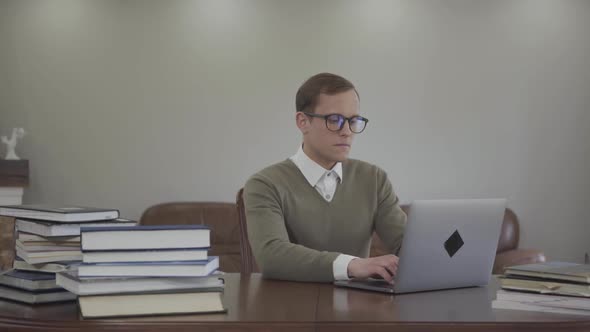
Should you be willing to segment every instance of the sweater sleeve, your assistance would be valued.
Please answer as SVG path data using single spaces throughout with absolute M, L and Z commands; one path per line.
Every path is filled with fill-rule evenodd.
M 377 209 L 375 217 L 375 230 L 382 241 L 390 252 L 397 255 L 401 247 L 407 219 L 406 215 L 399 205 L 399 200 L 393 189 L 392 185 L 384 171 L 379 170 L 377 178 L 377 200 Z
M 254 256 L 263 275 L 268 278 L 299 281 L 322 282 L 330 282 L 334 280 L 333 267 L 333 262 L 340 253 L 335 252 L 319 251 L 300 245 L 291 243 L 287 231 L 280 196 L 276 189 L 269 180 L 258 174 L 249 179 L 244 188 L 244 198 L 248 237 Z

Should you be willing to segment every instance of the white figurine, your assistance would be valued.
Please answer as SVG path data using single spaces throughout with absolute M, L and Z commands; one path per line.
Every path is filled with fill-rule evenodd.
M 13 128 L 12 133 L 10 140 L 9 140 L 6 135 L 1 137 L 2 143 L 6 144 L 7 148 L 7 151 L 5 159 L 8 160 L 19 160 L 20 158 L 16 155 L 15 150 L 17 142 L 18 139 L 22 139 L 25 135 L 25 130 L 22 128 Z

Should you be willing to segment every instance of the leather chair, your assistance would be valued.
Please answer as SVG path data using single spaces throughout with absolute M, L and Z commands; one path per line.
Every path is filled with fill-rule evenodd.
M 519 224 L 517 216 L 511 209 L 507 208 L 505 213 L 493 268 L 492 274 L 502 274 L 505 267 L 516 265 L 543 262 L 546 260 L 545 255 L 541 251 L 534 249 L 518 249 L 519 235 Z M 240 189 L 236 198 L 238 210 L 240 233 L 240 242 L 242 253 L 241 272 L 246 273 L 257 272 L 259 271 L 252 253 L 248 238 L 244 203 L 243 198 L 243 189 Z M 370 249 L 370 257 L 372 257 L 388 254 L 388 252 L 376 233 L 373 233 L 372 241 Z M 409 214 L 409 205 L 401 205 L 402 209 Z
M 220 266 L 219 270 L 226 272 L 240 272 L 241 253 L 240 246 L 240 232 L 236 207 L 235 203 L 209 202 L 172 202 L 154 205 L 145 210 L 140 219 L 140 225 L 208 225 L 211 229 L 211 247 L 208 255 L 220 257 Z
M 242 255 L 241 268 L 241 273 L 247 274 L 260 271 L 258 267 L 252 252 L 248 237 L 245 211 L 245 207 L 243 197 L 243 188 L 237 192 L 236 202 L 239 222 L 240 236 L 240 246 Z
M 520 229 L 517 215 L 511 209 L 507 208 L 505 214 L 503 222 L 493 269 L 493 274 L 502 274 L 505 267 L 517 265 L 537 263 L 546 261 L 546 257 L 542 251 L 535 249 L 523 249 L 519 248 Z

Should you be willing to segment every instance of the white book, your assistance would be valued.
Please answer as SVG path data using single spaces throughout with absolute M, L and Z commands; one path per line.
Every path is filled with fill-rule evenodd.
M 54 236 L 50 237 L 38 235 L 30 233 L 26 233 L 21 231 L 17 233 L 17 239 L 24 243 L 29 242 L 67 242 L 80 243 L 80 236 Z
M 538 294 L 514 291 L 498 290 L 496 296 L 497 300 L 514 301 L 538 305 L 583 310 L 590 310 L 590 298 L 544 294 Z
M 0 196 L 6 196 L 10 197 L 15 196 L 23 196 L 24 190 L 24 188 L 20 187 L 0 187 Z
M 165 250 L 115 251 L 89 251 L 83 252 L 83 262 L 88 263 L 126 262 L 153 262 L 158 261 L 162 262 L 167 261 L 195 261 L 206 260 L 208 256 L 208 249 L 197 249 L 193 250 L 189 249 L 185 250 L 173 250 Z
M 0 187 L 0 205 L 17 205 L 22 204 L 22 200 L 24 188 L 20 187 Z
M 493 300 L 492 303 L 492 308 L 497 309 L 519 310 L 530 311 L 536 311 L 541 312 L 561 314 L 576 315 L 590 315 L 590 311 L 586 310 L 580 310 L 563 308 L 555 307 L 545 306 L 523 302 L 510 301 L 502 300 Z
M 19 270 L 29 271 L 48 272 L 54 273 L 67 270 L 68 266 L 78 262 L 64 262 L 46 263 L 30 264 L 18 257 L 13 261 L 13 268 Z
M 44 245 L 40 245 L 26 244 L 20 241 L 21 240 L 16 240 L 15 243 L 17 248 L 20 248 L 29 252 L 46 251 L 80 251 L 80 244 L 76 245 L 75 243 L 70 243 L 67 245 L 54 245 L 50 244 Z
M 16 249 L 16 254 L 25 261 L 30 264 L 49 263 L 53 262 L 74 261 L 82 261 L 82 253 L 79 251 L 50 251 L 30 252 L 18 247 Z
M 173 293 L 141 294 L 122 294 L 87 296 L 79 296 L 79 302 L 80 312 L 84 318 L 112 317 L 121 316 L 138 316 L 172 314 L 202 313 L 225 312 L 222 300 L 222 293 L 218 292 L 188 291 L 178 291 Z
M 219 268 L 219 258 L 215 256 L 211 256 L 208 260 L 204 261 L 159 262 L 112 263 L 83 263 L 79 265 L 78 270 L 79 277 L 171 277 L 201 277 L 209 275 Z
M 550 261 L 541 263 L 529 264 L 507 267 L 504 272 L 505 275 L 513 275 L 543 278 L 566 281 L 571 281 L 581 283 L 590 284 L 590 265 L 570 262 L 556 261 Z
M 81 226 L 88 227 L 122 227 L 135 226 L 137 223 L 131 220 L 119 218 L 111 221 L 103 221 L 95 223 L 95 222 L 80 224 L 78 223 L 62 224 L 33 220 L 21 219 L 16 219 L 16 229 L 20 232 L 30 233 L 47 237 L 64 236 L 79 236 Z
M 133 250 L 174 249 L 193 249 L 206 248 L 210 247 L 210 230 L 207 226 L 201 225 L 161 225 L 157 226 L 148 226 L 114 227 L 110 228 L 104 227 L 82 227 L 81 234 L 81 245 L 83 251 L 118 250 Z
M 39 205 L 8 205 L 0 206 L 0 215 L 11 217 L 33 219 L 67 223 L 74 222 L 96 221 L 103 220 L 111 220 L 119 217 L 119 211 L 115 209 L 106 209 L 90 207 L 70 206 L 61 206 Z
M 60 272 L 56 274 L 56 284 L 77 295 L 93 295 L 123 293 L 150 292 L 165 291 L 185 289 L 199 289 L 213 291 L 223 291 L 225 282 L 216 275 L 205 277 L 188 277 L 184 278 L 180 277 L 159 278 L 147 277 L 108 277 L 86 278 L 80 278 L 76 269 Z

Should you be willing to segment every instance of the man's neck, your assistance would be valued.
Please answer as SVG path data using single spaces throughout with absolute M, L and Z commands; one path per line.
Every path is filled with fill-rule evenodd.
M 307 149 L 304 143 L 302 147 L 303 151 L 306 155 L 309 158 L 325 169 L 328 170 L 332 170 L 337 163 L 338 162 L 322 160 L 319 158 L 314 154 L 310 152 L 308 148 Z

